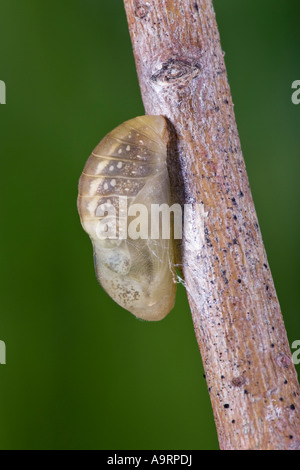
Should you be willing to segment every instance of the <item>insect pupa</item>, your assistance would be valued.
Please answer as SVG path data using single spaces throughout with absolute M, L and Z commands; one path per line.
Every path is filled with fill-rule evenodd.
M 153 204 L 170 204 L 170 186 L 166 160 L 169 137 L 167 122 L 163 116 L 141 116 L 125 122 L 106 135 L 91 154 L 87 161 L 79 181 L 78 210 L 83 228 L 89 235 L 93 244 L 95 268 L 97 279 L 106 292 L 121 306 L 143 320 L 157 321 L 165 317 L 173 307 L 175 302 L 176 287 L 174 263 L 174 253 L 172 236 L 165 238 L 160 225 L 155 238 L 151 237 L 151 208 Z M 129 233 L 130 223 L 134 223 L 134 216 L 130 212 L 138 203 L 143 209 L 139 215 L 137 226 L 142 234 L 142 226 L 148 228 L 148 236 L 132 237 Z M 99 226 L 106 220 L 106 229 L 115 228 L 114 235 L 105 237 L 99 236 Z M 120 231 L 123 219 L 127 219 L 126 234 Z M 126 209 L 122 209 L 120 201 L 126 202 Z M 118 222 L 116 225 L 114 214 Z

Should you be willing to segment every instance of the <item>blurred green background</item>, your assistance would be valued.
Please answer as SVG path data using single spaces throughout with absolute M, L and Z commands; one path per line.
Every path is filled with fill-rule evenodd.
M 94 274 L 91 243 L 81 227 L 76 208 L 77 182 L 90 151 L 107 132 L 125 120 L 144 113 L 139 90 L 122 0 L 55 0 L 44 2 L 36 0 L 0 0 L 0 77 L 7 85 L 7 104 L 0 107 L 1 191 L 1 300 L 0 339 L 7 343 L 7 365 L 0 366 L 0 449 L 219 449 L 200 357 L 184 289 L 179 286 L 175 310 L 162 322 L 152 324 L 139 321 L 116 305 L 100 288 Z M 214 1 L 246 164 L 267 251 L 290 340 L 300 339 L 299 292 L 299 233 L 300 107 L 291 103 L 291 83 L 300 78 L 300 0 L 226 0 Z

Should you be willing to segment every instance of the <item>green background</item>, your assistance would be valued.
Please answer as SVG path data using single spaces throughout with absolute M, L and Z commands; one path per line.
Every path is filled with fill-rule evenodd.
M 0 366 L 0 449 L 218 449 L 218 443 L 200 357 L 184 289 L 180 285 L 175 310 L 162 322 L 151 324 L 139 321 L 116 305 L 99 287 L 94 274 L 91 243 L 80 225 L 76 208 L 77 182 L 90 151 L 107 132 L 125 120 L 144 113 L 139 90 L 122 0 L 55 0 L 44 2 L 37 0 L 0 0 L 0 77 L 7 85 L 7 104 L 0 107 L 1 191 L 0 274 L 1 297 L 0 337 L 7 345 L 7 365 Z M 215 0 L 215 6 L 246 164 L 269 260 L 291 343 L 300 337 L 299 294 L 299 181 L 300 107 L 291 103 L 291 83 L 300 78 L 300 0 Z

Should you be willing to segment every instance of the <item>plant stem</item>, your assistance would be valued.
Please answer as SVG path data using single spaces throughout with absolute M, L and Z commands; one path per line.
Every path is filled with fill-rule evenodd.
M 170 166 L 171 183 L 177 200 L 193 204 L 195 215 L 183 239 L 181 248 L 182 268 L 196 334 L 203 361 L 221 449 L 300 449 L 300 401 L 299 386 L 277 297 L 259 227 L 242 154 L 218 30 L 211 0 L 124 0 L 142 96 L 147 114 L 160 114 L 167 117 L 176 131 L 176 147 Z M 196 205 L 202 206 L 202 219 L 204 223 L 204 241 L 197 216 Z

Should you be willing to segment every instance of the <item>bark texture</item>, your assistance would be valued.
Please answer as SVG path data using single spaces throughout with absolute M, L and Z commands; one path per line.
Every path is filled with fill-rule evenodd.
M 300 449 L 300 401 L 299 386 L 279 305 L 264 247 L 243 159 L 214 11 L 211 0 L 124 0 L 144 105 L 147 114 L 162 114 L 168 118 L 176 136 L 172 145 L 170 175 L 175 200 L 192 204 L 195 210 L 181 246 L 181 262 L 196 334 L 204 365 L 221 449 Z M 196 203 L 202 207 L 202 211 L 196 211 Z M 204 241 L 201 226 L 204 222 Z

